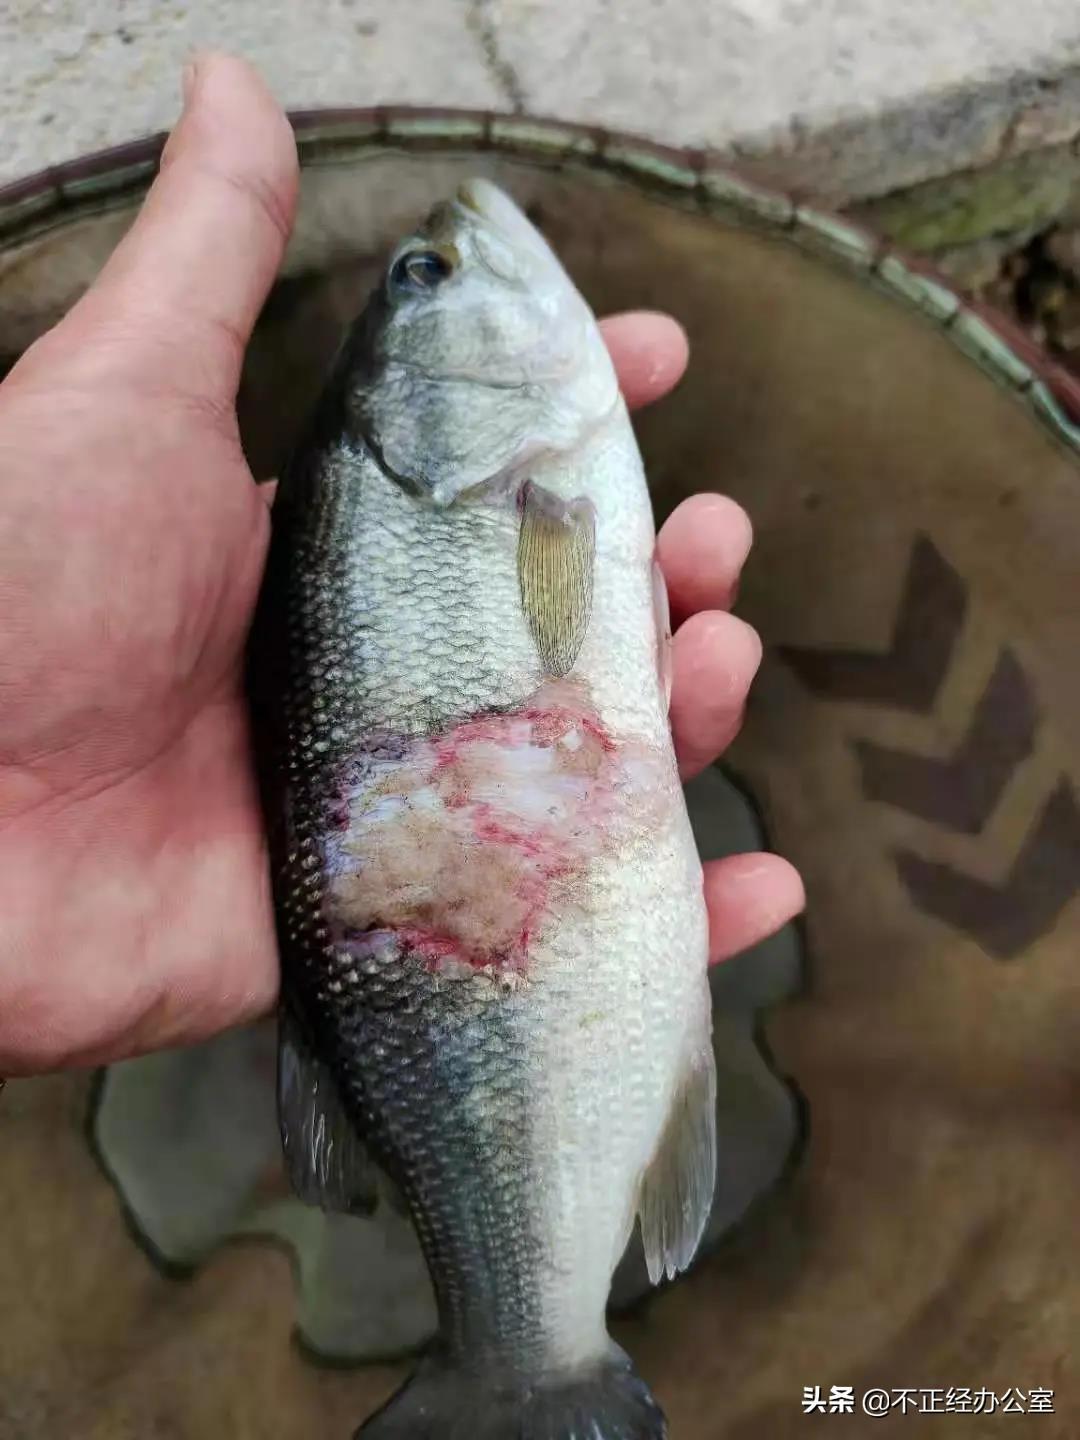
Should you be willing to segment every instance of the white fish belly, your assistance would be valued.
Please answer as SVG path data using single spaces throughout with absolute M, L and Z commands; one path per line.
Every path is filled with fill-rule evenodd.
M 597 869 L 592 913 L 557 926 L 550 937 L 550 956 L 537 955 L 537 978 L 549 992 L 537 1045 L 542 1058 L 536 1079 L 533 1171 L 546 1178 L 542 1199 L 551 1257 L 543 1295 L 546 1329 L 560 1347 L 559 1360 L 568 1363 L 600 1352 L 606 1343 L 604 1313 L 612 1272 L 630 1235 L 641 1177 L 656 1153 L 678 1088 L 695 1052 L 708 1048 L 711 1012 L 702 959 L 708 941 L 696 853 L 677 813 L 640 851 L 632 864 L 613 862 Z

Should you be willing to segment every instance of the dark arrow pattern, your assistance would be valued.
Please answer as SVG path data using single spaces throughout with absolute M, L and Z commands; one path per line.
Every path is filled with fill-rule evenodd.
M 1071 788 L 1063 778 L 1047 803 L 1038 822 L 1028 836 L 1006 878 L 998 885 L 987 883 L 947 865 L 928 861 L 909 851 L 897 852 L 899 875 L 913 902 L 922 910 L 966 932 L 989 953 L 1002 961 L 1014 958 L 1055 924 L 1061 912 L 1080 888 L 1080 807 Z
M 1015 656 L 1007 649 L 1003 651 L 957 750 L 946 758 L 920 756 L 860 740 L 854 741 L 865 796 L 957 833 L 979 835 L 991 817 L 1017 769 L 1034 752 L 1039 715 L 1031 684 Z M 918 909 L 965 932 L 997 959 L 1012 959 L 1050 929 L 1080 887 L 1080 805 L 1064 776 L 1046 803 L 1004 880 L 995 885 L 906 850 L 896 853 L 899 878 Z M 918 536 L 913 545 L 890 650 L 882 654 L 852 650 L 782 647 L 780 652 L 813 694 L 828 700 L 871 703 L 919 714 L 930 714 L 950 667 L 966 612 L 967 586 L 927 536 Z
M 990 817 L 1017 767 L 1033 753 L 1038 715 L 1028 679 L 1010 651 L 1004 650 L 974 713 L 965 737 L 953 755 L 945 760 L 920 756 L 859 740 L 853 743 L 861 765 L 863 791 L 867 798 L 890 805 L 960 833 L 979 834 Z
M 927 536 L 919 536 L 914 544 L 889 652 L 880 653 L 838 649 L 780 648 L 780 653 L 812 692 L 824 698 L 872 703 L 921 714 L 930 714 L 948 669 L 966 612 L 966 586 Z

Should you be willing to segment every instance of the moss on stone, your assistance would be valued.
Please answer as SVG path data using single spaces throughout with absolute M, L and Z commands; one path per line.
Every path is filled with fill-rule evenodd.
M 1067 146 L 1055 146 L 1020 156 L 978 171 L 968 171 L 916 186 L 855 208 L 849 212 L 904 248 L 927 253 L 973 244 L 994 236 L 1021 233 L 1032 234 L 1051 225 L 1080 204 L 1080 158 Z

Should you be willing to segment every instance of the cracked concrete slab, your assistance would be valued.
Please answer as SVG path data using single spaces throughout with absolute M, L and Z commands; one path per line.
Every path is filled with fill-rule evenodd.
M 911 0 L 899 7 L 890 0 L 724 0 L 720 3 L 655 4 L 655 0 L 587 0 L 555 6 L 540 0 L 480 0 L 490 15 L 502 63 L 513 73 L 527 108 L 645 132 L 659 139 L 715 147 L 761 165 L 762 172 L 836 203 L 868 197 L 1071 137 L 1080 129 L 1080 13 L 1072 0 L 1043 0 L 1029 8 L 998 0 Z
M 1031 154 L 1067 152 L 1080 131 L 1080 13 L 1073 0 L 1043 0 L 1029 8 L 1004 0 L 911 0 L 901 8 L 888 0 L 573 0 L 324 0 L 316 9 L 283 0 L 165 0 L 12 0 L 0 9 L 0 121 L 7 144 L 0 160 L 0 181 L 170 125 L 176 111 L 179 69 L 194 47 L 220 45 L 245 54 L 261 67 L 283 103 L 296 107 L 400 102 L 520 110 L 637 131 L 667 143 L 715 148 L 758 175 L 838 207 L 861 203 L 961 172 L 988 170 Z M 976 235 L 995 233 L 992 213 Z
M 288 0 L 184 0 L 13 0 L 0 6 L 0 54 L 5 59 L 0 84 L 1 182 L 102 147 L 170 127 L 178 111 L 181 68 L 194 50 L 214 46 L 243 54 L 259 67 L 282 102 L 297 109 L 326 105 L 369 105 L 385 101 L 504 109 L 507 102 L 473 30 L 466 23 L 469 6 L 449 0 L 321 0 L 317 8 Z

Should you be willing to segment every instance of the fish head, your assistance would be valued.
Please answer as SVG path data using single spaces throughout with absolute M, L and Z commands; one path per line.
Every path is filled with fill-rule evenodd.
M 541 234 L 507 195 L 485 179 L 463 182 L 392 255 L 381 286 L 357 328 L 356 363 L 347 387 L 347 407 L 353 422 L 388 475 L 438 505 L 447 505 L 465 492 L 526 478 L 530 460 L 541 454 L 569 452 L 621 402 L 614 370 L 592 313 Z

